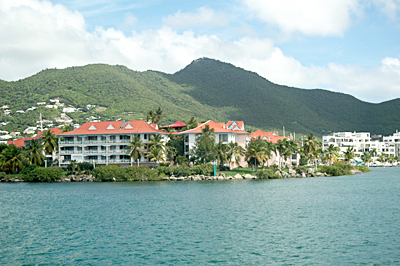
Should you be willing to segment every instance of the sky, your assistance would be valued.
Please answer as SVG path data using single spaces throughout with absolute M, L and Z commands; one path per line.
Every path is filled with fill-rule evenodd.
M 170 73 L 175 73 L 198 58 L 206 57 L 216 59 L 256 73 L 274 83 L 305 89 L 319 88 L 352 95 L 361 100 L 374 103 L 400 98 L 400 0 L 217 0 L 180 1 L 176 0 L 42 0 L 0 0 L 0 79 L 10 81 L 26 78 L 46 68 L 62 68 L 98 63 L 114 65 L 124 65 L 135 71 L 155 70 Z

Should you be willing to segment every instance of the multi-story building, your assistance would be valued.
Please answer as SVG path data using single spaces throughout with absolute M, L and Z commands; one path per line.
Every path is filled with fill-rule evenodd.
M 278 131 L 267 132 L 262 130 L 258 130 L 256 131 L 251 133 L 251 138 L 258 138 L 275 144 L 279 142 L 277 141 L 282 141 L 285 139 L 289 140 L 293 140 L 293 137 L 289 136 L 288 137 L 280 136 Z M 274 151 L 271 155 L 267 162 L 267 165 L 279 165 L 279 161 L 283 162 L 284 160 L 278 151 Z M 299 165 L 300 161 L 300 154 L 296 153 L 297 154 L 292 154 L 286 163 L 287 163 L 295 165 Z
M 244 148 L 246 144 L 250 139 L 250 133 L 244 131 L 244 125 L 243 121 L 229 121 L 227 124 L 223 123 L 218 123 L 214 121 L 210 120 L 206 122 L 201 124 L 200 124 L 195 128 L 181 132 L 180 135 L 184 135 L 184 146 L 185 155 L 188 159 L 191 151 L 195 145 L 195 141 L 197 136 L 202 133 L 202 129 L 209 125 L 209 128 L 214 130 L 216 144 L 220 141 L 225 144 L 232 142 L 236 143 Z M 228 165 L 232 168 L 237 166 L 232 157 Z M 243 167 L 247 166 L 247 162 L 242 157 L 239 165 Z
M 383 137 L 384 148 L 384 153 L 390 155 L 388 156 L 398 157 L 400 154 L 400 134 L 396 129 L 396 132 L 391 136 Z
M 58 134 L 59 152 L 59 166 L 71 164 L 71 161 L 95 163 L 103 165 L 116 164 L 123 166 L 128 166 L 134 163 L 127 153 L 127 147 L 128 143 L 135 135 L 139 135 L 143 143 L 143 152 L 147 155 L 146 145 L 153 135 L 161 134 L 165 143 L 169 134 L 156 128 L 156 127 L 142 120 L 134 121 L 116 121 L 94 122 L 87 122 L 77 129 L 73 131 Z M 150 159 L 143 155 L 141 159 L 138 163 L 142 165 L 150 165 Z
M 375 141 L 371 140 L 370 132 L 359 132 L 361 133 L 353 132 L 336 132 L 331 135 L 323 136 L 322 141 L 322 149 L 324 150 L 328 148 L 331 144 L 335 146 L 340 148 L 340 153 L 342 154 L 347 151 L 349 147 L 352 147 L 356 156 L 359 157 L 365 152 L 370 152 L 374 150 L 378 156 L 379 155 L 382 154 L 382 143 L 377 140 Z

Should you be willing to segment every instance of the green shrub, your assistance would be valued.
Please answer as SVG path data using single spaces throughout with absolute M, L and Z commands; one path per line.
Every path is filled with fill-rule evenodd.
M 81 162 L 83 163 L 78 163 L 77 166 L 77 168 L 81 170 L 82 171 L 88 170 L 92 170 L 94 169 L 93 164 L 86 162 Z
M 324 173 L 328 174 L 332 176 L 336 176 L 351 175 L 352 166 L 346 163 L 342 162 L 336 162 L 332 165 L 328 166 L 321 166 L 320 170 L 323 174 Z
M 302 173 L 306 173 L 307 171 L 307 167 L 303 166 L 300 166 L 296 168 L 296 173 L 301 174 Z
M 46 168 L 40 167 L 34 169 L 27 174 L 23 175 L 22 179 L 26 182 L 50 182 L 55 181 L 60 179 L 62 175 L 62 169 L 58 168 Z
M 159 166 L 157 169 L 157 172 L 158 170 L 159 174 L 162 174 L 166 176 L 172 176 L 174 173 L 174 168 L 176 168 L 175 166 L 171 167 L 165 166 Z
M 188 166 L 184 166 L 185 165 L 181 166 L 177 166 L 174 170 L 174 175 L 177 176 L 181 176 L 186 177 L 191 175 L 192 174 L 191 170 Z
M 33 170 L 40 167 L 41 166 L 34 164 L 30 164 L 32 165 L 29 165 L 26 167 L 24 169 L 21 173 L 25 175 L 28 174 Z
M 275 173 L 273 169 L 264 169 L 264 170 L 256 172 L 255 175 L 260 179 L 278 179 L 282 178 L 282 176 Z
M 117 165 L 107 165 L 109 166 L 100 167 L 96 167 L 93 171 L 93 176 L 95 176 L 96 180 L 97 181 L 102 182 L 106 182 L 113 181 L 113 178 L 118 179 L 120 179 L 121 175 L 120 172 L 120 167 Z M 124 180 L 119 180 L 122 181 L 126 181 Z
M 10 175 L 8 175 L 4 172 L 0 172 L 0 179 L 10 179 L 13 177 Z
M 371 172 L 371 171 L 368 167 L 364 166 L 357 166 L 356 169 L 357 169 L 364 173 Z
M 96 177 L 96 181 L 103 182 L 108 182 L 116 180 L 117 181 L 133 181 L 148 180 L 150 181 L 157 180 L 166 175 L 162 173 L 160 174 L 158 170 L 145 167 L 142 166 L 138 167 L 120 167 L 116 165 L 108 165 L 110 166 L 99 167 L 95 168 L 92 173 Z
M 201 165 L 196 165 L 192 167 L 191 168 L 191 174 L 194 175 L 202 175 L 209 176 L 213 175 L 214 169 L 214 165 L 210 164 L 199 164 Z

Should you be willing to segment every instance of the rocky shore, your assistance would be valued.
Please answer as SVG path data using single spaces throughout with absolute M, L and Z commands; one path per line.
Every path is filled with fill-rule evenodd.
M 162 181 L 191 181 L 214 180 L 246 180 L 259 179 L 257 176 L 248 174 L 241 175 L 237 174 L 233 176 L 228 175 L 221 173 L 217 176 L 194 175 L 188 176 L 172 176 L 159 179 Z M 311 168 L 306 169 L 308 170 L 298 173 L 294 170 L 290 168 L 288 172 L 278 170 L 274 174 L 281 177 L 279 178 L 298 178 L 315 177 L 319 177 L 330 176 L 325 173 L 316 172 Z M 77 175 L 70 175 L 61 177 L 61 178 L 55 182 L 95 182 L 96 178 L 91 174 L 79 174 Z M 4 177 L 0 179 L 0 182 L 24 182 L 21 177 L 6 178 Z M 352 170 L 352 174 L 363 173 L 360 171 Z M 141 181 L 146 181 L 145 179 Z

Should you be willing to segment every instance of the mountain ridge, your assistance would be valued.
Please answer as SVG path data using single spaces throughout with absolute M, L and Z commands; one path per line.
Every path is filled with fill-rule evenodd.
M 316 134 L 332 131 L 365 131 L 382 134 L 392 134 L 400 125 L 396 115 L 400 110 L 400 99 L 395 99 L 377 104 L 362 101 L 349 94 L 339 93 L 321 89 L 301 89 L 273 83 L 254 72 L 248 71 L 231 64 L 208 58 L 200 58 L 173 74 L 150 70 L 142 72 L 132 70 L 122 65 L 93 64 L 80 67 L 71 67 L 64 69 L 51 69 L 43 70 L 32 76 L 18 81 L 0 81 L 0 92 L 3 96 L 0 105 L 10 104 L 13 109 L 24 109 L 37 102 L 44 101 L 54 98 L 61 98 L 65 104 L 83 108 L 88 104 L 106 107 L 105 111 L 100 113 L 102 120 L 111 119 L 137 119 L 144 118 L 147 111 L 154 110 L 159 106 L 163 109 L 168 118 L 167 122 L 178 120 L 188 120 L 191 115 L 200 120 L 212 119 L 217 121 L 240 120 L 253 127 L 264 129 L 281 129 L 285 127 L 287 131 L 305 133 L 312 132 Z M 84 123 L 84 115 L 93 115 L 93 111 L 84 110 L 83 114 L 72 114 L 73 118 Z

